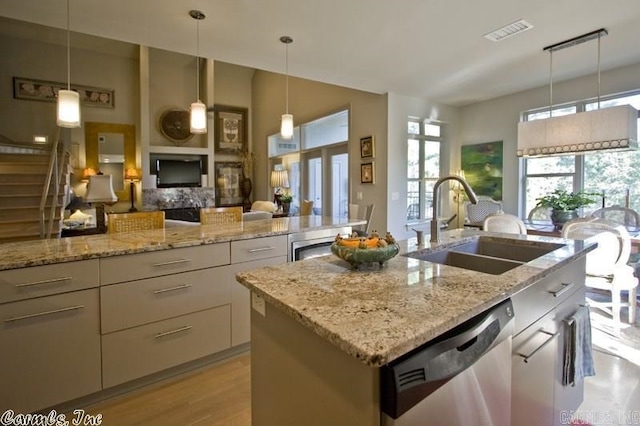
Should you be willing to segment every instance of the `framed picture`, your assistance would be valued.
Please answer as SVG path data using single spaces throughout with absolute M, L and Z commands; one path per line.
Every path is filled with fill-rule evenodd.
M 372 158 L 375 156 L 374 136 L 368 136 L 360 139 L 361 158 Z
M 242 204 L 243 198 L 241 191 L 242 171 L 242 162 L 215 162 L 215 182 L 216 206 L 226 206 Z
M 462 168 L 465 172 L 465 178 L 474 190 L 477 195 L 481 195 L 488 196 L 495 200 L 502 200 L 503 170 L 503 141 L 494 141 L 496 142 L 483 143 L 472 145 L 465 145 L 461 147 L 461 164 Z
M 362 163 L 361 166 L 361 183 L 369 183 L 373 184 L 374 182 L 375 171 L 374 168 L 374 164 L 373 162 L 369 162 L 367 163 Z
M 246 149 L 247 127 L 247 108 L 234 107 L 219 105 L 214 105 L 215 148 L 215 152 L 222 153 L 238 154 Z
M 20 77 L 13 77 L 13 95 L 15 99 L 32 100 L 50 102 L 57 102 L 58 91 L 67 89 L 67 83 L 38 80 Z M 83 106 L 109 108 L 115 108 L 114 90 L 110 89 L 101 88 L 71 84 L 70 89 L 79 93 L 80 101 Z

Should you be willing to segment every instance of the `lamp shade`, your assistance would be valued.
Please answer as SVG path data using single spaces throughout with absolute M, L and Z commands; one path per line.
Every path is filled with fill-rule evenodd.
M 85 198 L 85 201 L 90 202 L 102 202 L 106 203 L 117 202 L 118 198 L 114 192 L 111 175 L 94 175 L 89 177 L 89 181 Z
M 293 115 L 289 114 L 282 114 L 281 119 L 281 137 L 284 139 L 292 139 L 294 126 L 293 119 Z
M 191 133 L 198 134 L 206 133 L 207 131 L 206 108 L 205 104 L 199 101 L 198 101 L 191 104 L 190 113 L 190 129 Z
M 139 170 L 135 168 L 127 168 L 125 172 L 125 179 L 135 181 L 139 181 L 141 177 Z
M 578 154 L 606 150 L 630 150 L 637 149 L 637 129 L 638 111 L 630 105 L 618 106 L 545 119 L 522 122 L 518 123 L 518 139 L 517 156 L 537 156 L 571 154 Z
M 287 170 L 275 170 L 271 172 L 270 182 L 272 188 L 289 188 L 288 174 Z
M 75 128 L 80 127 L 80 102 L 79 95 L 77 92 L 70 90 L 58 90 L 57 109 L 57 125 L 61 127 L 70 128 Z

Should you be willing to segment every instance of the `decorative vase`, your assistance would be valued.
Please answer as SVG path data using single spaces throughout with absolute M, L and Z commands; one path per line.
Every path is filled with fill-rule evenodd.
M 250 178 L 244 177 L 241 182 L 240 188 L 243 198 L 243 203 L 244 211 L 250 210 L 251 204 L 250 195 L 252 191 L 252 183 Z
M 290 202 L 282 202 L 282 207 L 283 213 L 288 215 L 290 210 Z
M 568 221 L 579 217 L 577 210 L 552 210 L 551 216 L 551 220 L 557 230 L 561 230 L 564 224 Z

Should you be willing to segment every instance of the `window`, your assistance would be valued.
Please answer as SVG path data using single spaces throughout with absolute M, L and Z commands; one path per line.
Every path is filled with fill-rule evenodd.
M 431 218 L 432 214 L 432 204 L 433 186 L 440 176 L 440 154 L 442 138 L 442 125 L 411 119 L 408 122 L 407 159 L 407 220 L 412 221 Z
M 584 190 L 603 194 L 606 205 L 625 205 L 627 193 L 629 190 L 629 206 L 635 210 L 640 211 L 640 190 L 634 190 L 640 180 L 640 169 L 635 165 L 640 164 L 640 151 L 629 151 L 627 152 L 603 152 L 553 157 L 529 158 L 523 160 L 523 172 L 522 194 L 523 210 L 526 214 L 536 205 L 536 199 L 558 188 L 574 191 Z M 640 110 L 640 91 L 634 92 L 601 98 L 600 108 L 629 104 Z M 575 113 L 579 111 L 590 111 L 598 108 L 598 103 L 591 100 L 553 109 L 553 116 L 557 116 Z M 525 120 L 549 118 L 549 108 L 533 111 L 529 111 L 524 114 Z M 594 210 L 602 205 L 592 205 L 588 210 Z

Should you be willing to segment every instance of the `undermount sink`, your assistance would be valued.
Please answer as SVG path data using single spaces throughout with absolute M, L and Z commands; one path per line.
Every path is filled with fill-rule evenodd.
M 542 256 L 563 246 L 562 244 L 535 242 L 535 244 L 522 240 L 501 239 L 493 237 L 480 237 L 473 241 L 463 243 L 440 250 L 432 251 L 421 250 L 405 254 L 404 256 L 432 262 L 495 275 L 499 275 L 532 260 Z

